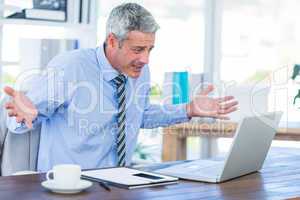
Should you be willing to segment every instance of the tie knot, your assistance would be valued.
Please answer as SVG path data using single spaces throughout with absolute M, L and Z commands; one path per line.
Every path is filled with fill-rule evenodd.
M 127 78 L 123 75 L 121 74 L 119 75 L 113 79 L 113 82 L 118 86 L 119 86 L 125 83 L 126 79 Z

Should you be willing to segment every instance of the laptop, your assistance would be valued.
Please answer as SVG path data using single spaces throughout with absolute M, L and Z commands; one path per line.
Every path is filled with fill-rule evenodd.
M 155 170 L 155 172 L 180 178 L 190 180 L 200 181 L 214 183 L 219 183 L 238 177 L 255 172 L 261 169 L 277 129 L 282 113 L 283 112 L 273 112 L 257 116 L 244 117 L 239 124 L 232 144 L 229 152 L 224 160 L 195 160 L 188 162 L 177 164 L 161 169 Z

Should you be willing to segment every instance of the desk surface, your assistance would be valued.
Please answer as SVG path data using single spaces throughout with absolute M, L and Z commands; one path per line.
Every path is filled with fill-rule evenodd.
M 24 200 L 33 199 L 49 199 L 53 200 L 60 199 L 70 199 L 74 200 L 85 199 L 144 199 L 164 200 L 175 199 L 231 199 L 235 200 L 246 199 L 282 199 L 300 196 L 300 149 L 283 149 L 273 148 L 270 152 L 261 173 L 256 173 L 245 176 L 226 182 L 219 184 L 210 184 L 187 181 L 182 181 L 178 184 L 161 187 L 129 190 L 113 187 L 111 192 L 107 191 L 95 184 L 86 191 L 76 195 L 62 195 L 51 193 L 41 187 L 40 182 L 44 180 L 44 175 L 30 175 L 3 177 L 0 178 L 0 199 L 11 200 L 20 199 Z

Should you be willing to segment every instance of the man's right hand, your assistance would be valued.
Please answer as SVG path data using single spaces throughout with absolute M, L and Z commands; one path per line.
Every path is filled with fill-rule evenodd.
M 38 114 L 38 111 L 34 105 L 29 99 L 29 98 L 25 96 L 22 92 L 17 91 L 10 87 L 6 86 L 4 89 L 5 93 L 11 97 L 13 98 L 7 103 L 6 103 L 5 107 L 8 111 L 8 114 L 11 118 L 12 116 L 16 117 L 16 121 L 19 123 L 24 122 L 28 128 L 32 128 L 32 123 L 36 118 Z

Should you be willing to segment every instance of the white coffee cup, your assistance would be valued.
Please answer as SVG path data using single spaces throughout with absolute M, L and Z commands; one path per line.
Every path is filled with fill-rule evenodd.
M 60 165 L 55 165 L 52 170 L 49 170 L 46 175 L 47 180 L 53 180 L 55 184 L 57 187 L 67 189 L 75 188 L 78 184 L 80 182 L 81 172 L 81 168 L 79 165 L 71 164 L 62 164 Z M 53 179 L 51 177 L 50 179 L 50 174 L 53 174 Z

